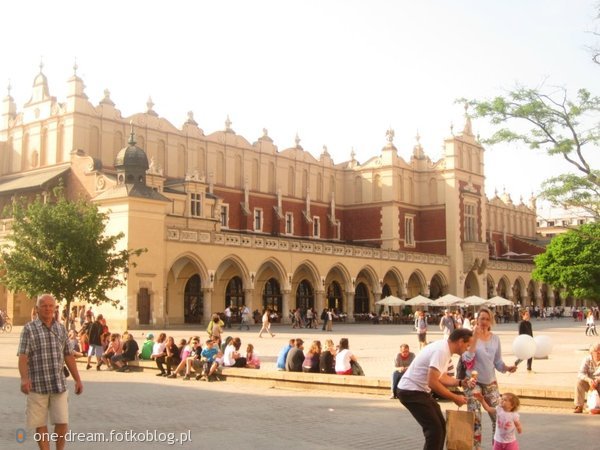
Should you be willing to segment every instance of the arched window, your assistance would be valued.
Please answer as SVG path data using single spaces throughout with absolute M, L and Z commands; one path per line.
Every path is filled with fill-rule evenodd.
M 354 199 L 355 203 L 362 203 L 362 177 L 360 176 L 356 176 L 354 182 Z
M 255 191 L 259 191 L 259 185 L 260 187 L 259 179 L 260 181 L 259 174 L 259 167 L 258 160 L 253 158 L 252 163 L 252 174 L 251 189 Z
M 157 161 L 156 161 L 159 167 L 163 169 L 163 174 L 167 175 L 166 156 L 166 145 L 164 141 L 159 139 L 157 147 Z
M 98 158 L 100 154 L 100 133 L 98 128 L 94 126 L 90 127 L 89 140 L 89 150 L 88 155 L 95 158 Z
M 373 201 L 381 201 L 382 199 L 382 185 L 381 176 L 377 173 L 374 178 L 373 185 Z
M 56 162 L 58 163 L 63 162 L 63 145 L 64 129 L 64 125 L 60 124 L 58 128 L 57 134 L 56 149 Z M 116 157 L 116 152 L 115 155 Z
M 225 168 L 226 170 L 225 158 L 224 154 L 221 152 L 219 152 L 217 158 L 217 175 L 216 173 L 217 181 L 216 179 L 217 184 L 224 185 L 226 177 L 225 176 Z
M 291 198 L 295 196 L 295 172 L 293 167 L 289 167 L 288 174 L 288 194 Z
M 234 186 L 238 188 L 240 188 L 244 187 L 242 169 L 242 159 L 240 155 L 235 156 L 234 173 Z
M 282 296 L 279 282 L 274 278 L 270 278 L 265 285 L 263 293 L 263 310 L 268 308 L 272 311 L 280 313 L 282 312 Z
M 242 279 L 237 276 L 230 279 L 227 285 L 225 296 L 225 307 L 239 308 L 244 302 L 244 295 Z
M 48 148 L 48 129 L 43 127 L 41 135 L 40 156 L 40 166 L 44 166 L 47 165 L 48 161 L 48 154 L 47 156 Z
M 205 152 L 204 148 L 200 148 L 198 151 L 197 160 L 195 164 L 194 168 L 197 168 L 200 175 L 202 175 L 206 176 L 205 156 Z
M 343 297 L 342 290 L 340 284 L 336 281 L 332 281 L 327 290 L 327 302 L 326 307 L 330 309 L 332 308 L 340 312 L 343 308 Z
M 119 131 L 116 131 L 113 136 L 113 143 L 112 160 L 110 161 L 110 165 L 112 166 L 116 157 L 120 151 L 120 150 L 124 148 L 123 138 L 123 134 Z
M 203 293 L 201 289 L 201 281 L 200 276 L 197 274 L 191 277 L 187 282 L 184 291 L 184 323 L 201 323 L 203 316 L 204 305 L 203 302 Z
M 305 310 L 308 308 L 314 308 L 314 292 L 312 286 L 309 281 L 303 280 L 298 286 L 296 293 L 296 307 Z
M 335 178 L 334 176 L 330 176 L 329 181 L 329 193 L 333 194 L 337 201 L 336 184 Z M 330 197 L 329 200 L 331 200 Z
M 178 146 L 177 160 L 176 175 L 174 176 L 180 177 L 184 177 L 188 171 L 188 167 L 187 162 L 188 162 L 187 153 L 187 148 L 182 144 Z
M 369 303 L 369 297 L 368 290 L 365 284 L 361 282 L 357 286 L 355 290 L 355 297 L 354 301 L 355 305 L 354 312 L 358 314 L 365 314 L 370 312 Z
M 437 204 L 438 202 L 437 187 L 437 182 L 435 178 L 431 178 L 429 184 L 429 192 L 430 204 Z
M 308 185 L 308 172 L 305 168 L 303 171 L 302 180 L 302 186 L 301 197 L 305 197 L 307 193 Z
M 323 178 L 320 172 L 317 176 L 317 188 L 316 197 L 317 201 L 323 201 Z
M 269 165 L 268 181 L 268 185 L 269 193 L 275 194 L 276 190 L 276 177 L 275 164 L 272 162 L 270 162 Z

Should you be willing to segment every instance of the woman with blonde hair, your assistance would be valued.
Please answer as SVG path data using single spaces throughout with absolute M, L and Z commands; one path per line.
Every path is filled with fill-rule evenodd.
M 493 313 L 486 307 L 481 307 L 477 316 L 476 324 L 473 328 L 473 335 L 470 346 L 466 352 L 462 354 L 462 359 L 466 367 L 467 378 L 473 379 L 476 383 L 473 388 L 468 387 L 464 390 L 468 400 L 467 405 L 469 411 L 475 412 L 474 438 L 474 448 L 481 448 L 481 403 L 474 397 L 474 393 L 481 392 L 488 405 L 494 408 L 498 405 L 500 397 L 495 371 L 504 372 L 515 372 L 516 365 L 509 366 L 502 360 L 500 338 L 492 332 L 492 328 L 495 323 Z M 495 433 L 496 418 L 494 413 L 489 413 L 492 423 L 492 428 Z
M 313 341 L 309 350 L 305 357 L 302 367 L 302 372 L 311 372 L 320 373 L 320 368 L 321 342 L 318 340 Z

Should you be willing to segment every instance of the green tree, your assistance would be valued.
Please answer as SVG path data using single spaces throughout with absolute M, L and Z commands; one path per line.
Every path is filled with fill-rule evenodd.
M 1 250 L 0 270 L 3 274 L 0 279 L 10 291 L 26 293 L 30 298 L 43 293 L 51 293 L 59 301 L 66 301 L 67 312 L 74 299 L 97 305 L 107 302 L 118 308 L 119 299 L 109 299 L 106 294 L 109 290 L 123 285 L 130 265 L 132 256 L 139 256 L 146 249 L 126 250 L 116 250 L 116 243 L 124 236 L 122 232 L 113 236 L 105 235 L 106 214 L 99 212 L 97 206 L 84 200 L 68 201 L 61 186 L 54 190 L 53 201 L 46 202 L 38 196 L 32 203 L 20 198 L 5 210 L 5 215 L 13 218 L 12 230 Z
M 600 117 L 600 98 L 593 96 L 585 89 L 579 90 L 574 100 L 567 97 L 567 90 L 560 88 L 550 94 L 545 93 L 540 90 L 522 87 L 518 87 L 505 95 L 488 100 L 474 100 L 467 102 L 474 107 L 476 117 L 489 119 L 492 124 L 502 126 L 490 138 L 483 140 L 484 143 L 493 144 L 508 142 L 523 142 L 533 149 L 541 149 L 551 156 L 558 155 L 575 171 L 550 178 L 543 183 L 541 195 L 553 204 L 566 208 L 581 208 L 592 214 L 596 219 L 600 219 L 600 170 L 593 168 L 589 162 L 589 152 L 597 152 L 600 141 L 600 129 L 597 124 Z
M 600 223 L 596 222 L 583 225 L 578 228 L 556 236 L 552 240 L 544 253 L 535 257 L 535 268 L 531 275 L 534 279 L 565 290 L 569 294 L 578 298 L 600 301 Z

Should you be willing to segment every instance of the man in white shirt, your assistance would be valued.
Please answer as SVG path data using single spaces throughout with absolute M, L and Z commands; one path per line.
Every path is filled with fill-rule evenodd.
M 228 305 L 224 312 L 225 318 L 225 324 L 226 328 L 232 328 L 231 321 L 232 313 L 230 305 L 229 307 Z
M 467 403 L 466 397 L 451 392 L 446 387 L 459 386 L 462 381 L 450 376 L 446 373 L 453 354 L 461 354 L 468 349 L 472 336 L 472 331 L 465 329 L 455 329 L 447 339 L 440 340 L 426 346 L 415 359 L 399 382 L 397 392 L 400 402 L 406 407 L 421 426 L 425 437 L 425 450 L 443 450 L 445 441 L 445 420 L 438 403 L 433 399 L 431 392 L 453 401 L 456 405 L 461 406 Z

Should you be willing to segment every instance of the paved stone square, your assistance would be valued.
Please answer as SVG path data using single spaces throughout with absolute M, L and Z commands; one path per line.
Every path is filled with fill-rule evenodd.
M 103 433 L 108 438 L 113 430 L 113 437 L 124 438 L 127 431 L 161 437 L 168 437 L 167 433 L 175 433 L 174 438 L 190 436 L 192 441 L 175 447 L 187 448 L 296 449 L 398 448 L 411 450 L 422 448 L 423 440 L 419 427 L 407 411 L 396 401 L 368 395 L 272 389 L 250 384 L 219 382 L 212 383 L 157 378 L 154 371 L 119 373 L 84 369 L 80 364 L 85 392 L 80 396 L 70 395 L 71 429 L 77 433 Z M 524 433 L 519 438 L 521 448 L 573 448 L 600 449 L 597 432 L 600 428 L 600 416 L 576 415 L 565 409 L 525 407 L 521 411 Z M 534 334 L 549 334 L 555 341 L 555 351 L 548 360 L 534 360 L 535 374 L 518 373 L 500 384 L 561 382 L 570 386 L 584 349 L 595 339 L 583 335 L 583 327 L 568 318 L 553 322 L 533 322 Z M 358 355 L 368 375 L 388 376 L 400 341 L 406 341 L 415 349 L 416 338 L 408 326 L 338 325 L 330 335 L 335 341 L 344 336 L 350 337 L 350 346 Z M 16 351 L 19 327 L 11 335 L 0 335 L 2 392 L 0 449 L 37 448 L 29 435 L 23 444 L 16 443 L 15 432 L 24 425 L 25 397 L 19 391 Z M 275 326 L 276 338 L 257 338 L 258 328 L 248 332 L 231 332 L 240 335 L 244 343 L 253 342 L 263 357 L 265 370 L 274 364 L 274 355 L 289 337 L 298 335 L 307 340 L 314 338 L 324 339 L 328 336 L 319 330 L 291 330 L 289 326 Z M 148 442 L 70 443 L 67 448 L 168 448 L 168 443 Z M 515 323 L 498 326 L 495 331 L 501 335 L 506 359 L 512 358 L 510 346 L 516 327 Z M 484 420 L 484 449 L 491 449 L 491 428 L 488 419 Z M 177 337 L 194 334 L 191 329 L 169 331 Z M 147 331 L 135 330 L 138 340 Z M 454 408 L 453 404 L 443 403 L 443 408 Z

